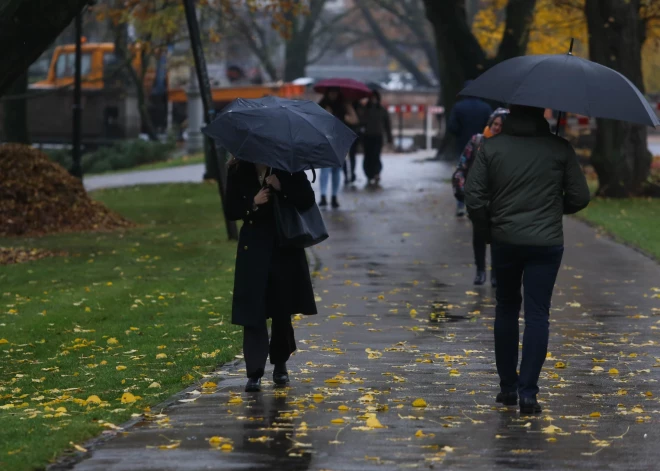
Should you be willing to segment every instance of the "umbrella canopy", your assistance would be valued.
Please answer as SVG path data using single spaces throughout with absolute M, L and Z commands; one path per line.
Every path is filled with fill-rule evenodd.
M 614 119 L 652 126 L 660 125 L 660 121 L 647 101 L 635 85 L 619 72 L 594 62 L 568 54 L 560 55 L 537 55 L 516 57 L 502 62 L 485 72 L 461 91 L 460 95 L 479 97 L 504 103 L 548 108 L 593 117 Z
M 215 120 L 201 130 L 238 159 L 265 165 L 292 173 L 314 168 L 341 167 L 357 135 L 342 122 L 313 102 L 292 100 L 273 97 L 266 97 L 259 99 L 237 99 L 225 107 Z
M 323 80 L 315 84 L 314 90 L 319 93 L 325 93 L 328 89 L 339 88 L 345 99 L 352 101 L 367 97 L 371 95 L 372 91 L 368 86 L 361 82 L 352 79 L 342 78 L 335 78 Z

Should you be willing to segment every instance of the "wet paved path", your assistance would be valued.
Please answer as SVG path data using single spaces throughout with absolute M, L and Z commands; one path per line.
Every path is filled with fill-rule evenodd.
M 660 459 L 660 387 L 660 266 L 632 250 L 616 244 L 582 224 L 568 219 L 565 261 L 556 287 L 552 316 L 550 353 L 541 377 L 543 415 L 521 418 L 516 408 L 500 408 L 493 403 L 497 389 L 492 336 L 494 293 L 490 287 L 473 288 L 469 222 L 454 219 L 451 191 L 445 182 L 450 171 L 440 163 L 416 163 L 410 158 L 387 159 L 383 190 L 368 191 L 360 187 L 342 194 L 343 209 L 326 213 L 331 239 L 314 250 L 321 264 L 314 276 L 321 314 L 295 322 L 299 350 L 290 363 L 293 383 L 289 389 L 275 390 L 269 383 L 262 394 L 243 394 L 243 366 L 222 370 L 216 388 L 188 396 L 196 401 L 176 404 L 151 421 L 142 423 L 93 452 L 93 457 L 77 465 L 77 470 L 191 470 L 214 469 L 312 470 L 467 469 L 606 469 L 651 470 Z M 209 437 L 221 437 L 231 452 L 209 444 Z M 178 449 L 161 449 L 157 446 L 177 443 Z M 413 407 L 422 398 L 427 407 Z

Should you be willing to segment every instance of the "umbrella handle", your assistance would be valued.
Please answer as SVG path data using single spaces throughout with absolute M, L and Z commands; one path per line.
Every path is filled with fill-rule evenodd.
M 312 183 L 315 183 L 316 179 L 316 173 L 314 168 L 312 167 L 311 166 L 312 175 L 313 173 L 313 178 Z

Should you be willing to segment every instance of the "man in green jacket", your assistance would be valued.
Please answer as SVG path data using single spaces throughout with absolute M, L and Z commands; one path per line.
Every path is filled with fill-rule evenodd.
M 541 408 L 537 402 L 538 379 L 547 354 L 549 334 L 549 315 L 552 293 L 562 258 L 564 247 L 562 216 L 580 211 L 588 205 L 590 198 L 588 187 L 574 151 L 567 141 L 552 134 L 543 115 L 543 109 L 512 105 L 510 114 L 500 134 L 485 141 L 478 151 L 466 183 L 465 201 L 476 230 L 482 230 L 491 241 L 493 265 L 498 281 L 495 329 L 495 352 L 501 390 L 495 401 L 508 405 L 516 405 L 519 397 L 521 413 L 541 413 Z M 525 324 L 522 359 L 518 376 L 519 315 L 522 303 L 521 284 L 524 289 Z

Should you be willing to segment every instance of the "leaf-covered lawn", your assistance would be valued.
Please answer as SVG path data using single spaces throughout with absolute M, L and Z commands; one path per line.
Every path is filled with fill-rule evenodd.
M 203 375 L 231 358 L 240 350 L 240 330 L 229 323 L 235 245 L 227 241 L 215 185 L 148 186 L 99 192 L 93 196 L 141 226 L 125 232 L 82 234 L 62 234 L 39 239 L 0 239 L 0 246 L 21 246 L 69 253 L 65 256 L 0 267 L 0 469 L 21 470 L 39 468 L 68 449 L 159 402 L 193 382 L 204 383 Z
M 620 240 L 633 245 L 660 259 L 660 199 L 626 199 L 622 200 L 606 199 L 594 199 L 590 204 L 587 209 L 580 213 L 579 216 L 601 227 Z

